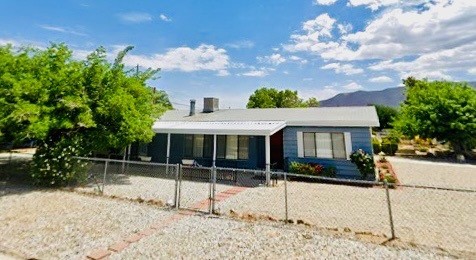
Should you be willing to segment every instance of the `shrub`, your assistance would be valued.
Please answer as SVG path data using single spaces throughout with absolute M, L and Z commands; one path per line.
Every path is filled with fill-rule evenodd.
M 373 137 L 372 140 L 372 145 L 374 154 L 379 154 L 381 151 L 381 143 L 379 139 L 378 141 L 378 138 Z
M 350 157 L 351 158 L 351 162 L 354 163 L 357 167 L 361 175 L 362 179 L 367 179 L 368 175 L 373 175 L 375 172 L 375 167 L 374 163 L 373 158 L 372 156 L 361 149 L 358 150 L 353 152 Z
M 74 158 L 74 156 L 83 155 L 81 148 L 81 139 L 77 137 L 65 137 L 58 140 L 50 139 L 40 144 L 33 158 L 33 162 L 31 174 L 34 184 L 44 186 L 64 186 L 70 184 L 80 183 L 85 181 L 87 177 L 86 172 L 86 163 Z
M 382 152 L 383 152 L 388 155 L 395 155 L 395 154 L 398 149 L 398 143 L 386 141 L 383 141 L 381 147 Z
M 295 162 L 291 162 L 289 168 L 290 172 L 299 174 L 317 176 L 322 174 L 324 170 L 324 167 L 321 165 L 313 163 L 308 163 L 310 164 Z
M 331 166 L 327 167 L 326 166 L 322 172 L 322 176 L 326 177 L 335 178 L 337 174 L 337 169 L 335 167 Z

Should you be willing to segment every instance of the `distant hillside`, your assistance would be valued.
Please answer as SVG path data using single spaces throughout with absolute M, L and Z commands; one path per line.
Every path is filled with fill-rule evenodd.
M 348 93 L 341 93 L 329 99 L 320 101 L 320 106 L 324 107 L 343 106 L 365 106 L 369 104 L 378 104 L 395 107 L 398 107 L 400 103 L 405 100 L 404 87 L 395 87 L 377 91 L 359 91 Z M 476 82 L 467 82 L 471 85 L 476 88 Z
M 341 93 L 331 98 L 326 100 L 320 101 L 320 106 L 324 107 L 343 106 L 365 106 L 369 104 L 380 104 L 395 107 L 399 106 L 399 104 L 405 100 L 404 87 L 398 87 L 394 88 L 390 88 L 378 91 L 359 91 L 348 93 Z

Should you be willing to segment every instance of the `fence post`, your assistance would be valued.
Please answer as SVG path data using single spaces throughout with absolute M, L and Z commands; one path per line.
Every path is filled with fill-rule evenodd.
M 101 194 L 105 194 L 104 193 L 106 178 L 107 171 L 108 165 L 108 161 L 106 158 L 105 163 L 104 172 L 103 176 L 103 180 Z
M 393 217 L 392 213 L 390 197 L 389 193 L 389 189 L 387 180 L 384 180 L 384 184 L 386 192 L 387 204 L 389 213 L 389 217 L 391 230 L 391 239 L 395 239 L 395 233 L 394 228 Z
M 285 198 L 285 222 L 287 225 L 288 221 L 288 200 L 287 195 L 288 197 L 287 186 L 287 174 L 288 173 L 284 172 L 284 182 Z
M 212 203 L 213 204 L 212 192 L 213 182 L 213 167 L 211 167 L 209 173 L 209 183 L 208 181 L 209 187 L 209 205 L 208 203 L 209 210 L 208 208 L 209 214 L 211 214 L 213 213 Z
M 178 202 L 178 195 L 179 173 L 179 164 L 176 164 L 175 171 L 175 185 L 174 202 L 174 206 L 177 210 L 179 205 Z M 168 163 L 167 166 L 168 168 Z M 168 172 L 167 173 L 168 175 Z
M 213 182 L 212 187 L 212 213 L 215 213 L 216 208 L 215 210 L 216 188 L 216 180 L 217 175 L 216 166 L 213 166 L 212 169 L 212 178 Z
M 177 205 L 177 209 L 180 208 L 181 194 L 182 178 L 183 173 L 183 169 L 181 164 L 179 164 L 179 181 L 178 194 Z

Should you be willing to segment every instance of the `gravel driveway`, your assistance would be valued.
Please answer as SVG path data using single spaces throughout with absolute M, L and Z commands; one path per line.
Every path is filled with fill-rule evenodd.
M 396 236 L 407 242 L 412 242 L 433 247 L 440 247 L 452 250 L 476 252 L 476 237 L 476 193 L 408 188 L 400 188 L 396 190 L 390 190 Z M 390 235 L 389 217 L 385 192 L 383 188 L 367 188 L 338 185 L 296 182 L 288 182 L 288 199 L 289 217 L 295 221 L 299 219 L 319 227 L 334 228 L 349 228 L 355 232 L 371 232 L 377 235 Z M 232 210 L 238 213 L 249 213 L 270 215 L 278 219 L 283 219 L 285 210 L 284 203 L 284 187 L 281 183 L 279 187 L 268 188 L 262 187 L 248 189 L 227 200 L 219 203 L 218 207 L 222 212 L 226 213 Z
M 303 228 L 286 228 L 281 225 L 266 225 L 259 223 L 250 223 L 219 218 L 210 218 L 193 216 L 179 221 L 153 235 L 134 244 L 118 254 L 113 254 L 110 259 L 297 259 L 434 259 L 443 257 L 433 253 L 421 251 L 400 249 L 323 235 L 318 232 Z
M 386 157 L 391 163 L 399 179 L 402 184 L 431 186 L 451 188 L 476 190 L 476 165 L 438 162 L 433 162 L 395 157 Z
M 47 259 L 84 259 L 85 254 L 89 251 L 98 247 L 105 247 L 121 238 L 146 227 L 155 221 L 168 217 L 174 213 L 158 209 L 154 207 L 121 201 L 116 201 L 108 199 L 91 197 L 68 192 L 54 191 L 40 191 L 28 192 L 22 189 L 23 193 L 0 196 L 0 251 L 3 250 L 30 258 Z

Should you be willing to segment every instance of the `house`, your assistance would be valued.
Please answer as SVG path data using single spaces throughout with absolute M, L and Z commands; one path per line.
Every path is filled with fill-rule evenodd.
M 356 107 L 291 108 L 241 109 L 218 109 L 219 100 L 215 98 L 205 98 L 203 111 L 195 112 L 195 101 L 191 100 L 190 110 L 170 110 L 154 123 L 153 130 L 156 134 L 151 143 L 139 149 L 139 153 L 149 156 L 153 162 L 178 164 L 184 159 L 194 159 L 199 165 L 251 169 L 286 170 L 289 163 L 293 161 L 319 164 L 336 167 L 338 178 L 359 178 L 359 173 L 355 165 L 350 162 L 349 154 L 357 148 L 372 153 L 371 136 L 371 127 L 379 126 L 379 121 L 374 106 Z

